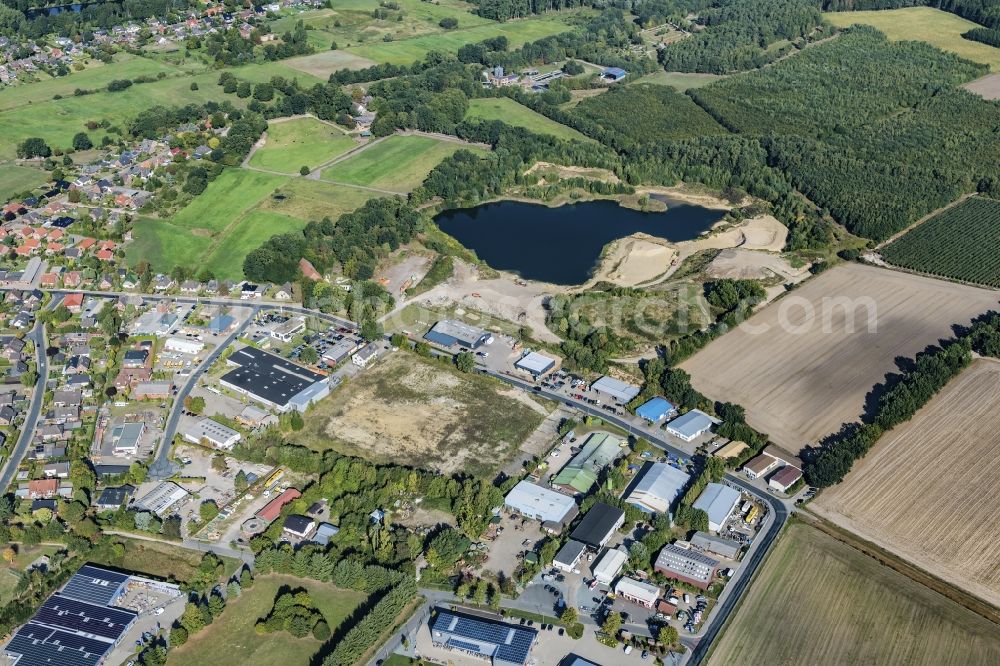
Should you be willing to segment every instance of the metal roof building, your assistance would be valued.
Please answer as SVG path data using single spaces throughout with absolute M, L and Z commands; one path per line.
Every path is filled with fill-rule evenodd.
M 537 635 L 536 630 L 485 618 L 462 615 L 451 611 L 438 608 L 436 617 L 431 626 L 432 643 L 437 646 L 459 651 L 488 661 L 495 666 L 525 666 L 529 661 L 531 651 Z
M 457 320 L 440 320 L 423 336 L 427 341 L 446 347 L 450 347 L 456 344 L 471 349 L 475 349 L 491 342 L 493 337 L 490 333 Z
M 654 397 L 636 409 L 636 414 L 642 418 L 653 423 L 659 422 L 675 411 L 675 406 L 664 398 L 660 397 Z
M 674 544 L 667 544 L 661 549 L 654 566 L 654 570 L 667 576 L 696 586 L 705 590 L 711 583 L 720 562 L 699 552 L 686 549 Z
M 604 546 L 619 527 L 624 524 L 625 516 L 624 512 L 617 508 L 598 501 L 587 513 L 571 534 L 571 538 L 581 542 L 594 550 L 598 550 Z
M 150 511 L 161 517 L 166 514 L 173 505 L 187 497 L 189 492 L 172 482 L 163 481 L 147 494 L 136 501 L 134 506 L 138 510 Z
M 787 465 L 774 474 L 770 479 L 768 483 L 769 487 L 773 488 L 781 492 L 785 492 L 792 486 L 802 478 L 802 471 L 790 465 Z
M 731 487 L 717 483 L 709 483 L 693 505 L 693 508 L 705 511 L 708 515 L 709 529 L 716 532 L 720 530 L 733 511 L 740 498 L 740 493 Z
M 690 475 L 666 463 L 651 463 L 645 467 L 634 488 L 627 498 L 629 503 L 645 511 L 652 513 L 667 513 L 675 499 L 680 496 L 690 480 Z
M 230 451 L 241 438 L 241 434 L 237 431 L 208 418 L 204 418 L 182 432 L 185 440 L 194 443 L 201 443 L 203 439 L 215 448 Z
M 581 558 L 586 549 L 585 545 L 577 541 L 571 539 L 558 551 L 553 560 L 553 564 L 555 567 L 568 572 L 572 571 Z
M 626 383 L 609 376 L 604 376 L 591 384 L 591 389 L 610 397 L 620 403 L 627 403 L 634 399 L 640 392 L 640 388 L 636 386 Z
M 551 485 L 564 487 L 573 492 L 585 494 L 594 486 L 601 471 L 619 457 L 622 452 L 622 439 L 607 433 L 593 433 L 588 438 L 581 449 L 559 472 L 551 481 Z
M 666 427 L 668 432 L 686 442 L 691 442 L 699 436 L 708 431 L 715 422 L 709 415 L 697 409 L 693 409 L 685 414 L 669 422 Z
M 643 606 L 647 608 L 652 608 L 660 596 L 661 592 L 660 588 L 652 584 L 646 583 L 627 577 L 622 577 L 615 585 L 614 590 L 617 595 L 624 598 L 629 601 Z
M 542 522 L 552 522 L 564 525 L 569 523 L 578 513 L 578 508 L 573 497 L 548 489 L 526 481 L 520 481 L 508 494 L 505 499 L 505 506 L 525 516 L 536 519 Z
M 704 532 L 698 531 L 690 540 L 691 545 L 704 551 L 713 553 L 728 559 L 735 559 L 741 550 L 741 545 L 737 542 Z
M 238 366 L 221 377 L 220 383 L 237 392 L 248 396 L 266 405 L 272 406 L 283 412 L 291 408 L 299 408 L 300 401 L 294 401 L 300 394 L 307 393 L 309 389 L 318 383 L 326 384 L 325 377 L 271 353 L 251 347 L 245 347 L 231 354 L 227 361 L 228 364 Z M 308 395 L 310 403 L 320 398 Z
M 527 372 L 537 379 L 539 377 L 545 374 L 555 367 L 556 363 L 555 359 L 548 357 L 537 352 L 530 352 L 517 361 L 514 365 L 517 369 Z
M 592 572 L 596 580 L 600 583 L 609 585 L 620 572 L 625 563 L 628 559 L 628 554 L 622 550 L 616 548 L 607 550 L 595 563 L 592 567 Z

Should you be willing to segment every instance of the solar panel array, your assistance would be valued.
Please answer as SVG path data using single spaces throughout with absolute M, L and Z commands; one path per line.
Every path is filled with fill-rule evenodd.
M 20 628 L 3 650 L 11 656 L 16 656 L 18 666 L 98 666 L 136 619 L 137 612 L 109 606 L 119 595 L 129 575 L 85 565 L 72 577 L 63 590 L 48 598 L 29 622 Z
M 534 629 L 511 625 L 501 622 L 469 617 L 440 610 L 433 627 L 433 631 L 452 635 L 447 640 L 448 645 L 464 649 L 507 662 L 526 664 L 537 633 Z M 486 651 L 487 645 L 495 646 L 495 651 Z M 469 642 L 461 641 L 466 638 Z
M 120 592 L 122 585 L 128 580 L 129 576 L 124 574 L 87 565 L 84 565 L 69 581 L 61 592 L 63 596 L 99 605 L 108 605 L 116 599 Z

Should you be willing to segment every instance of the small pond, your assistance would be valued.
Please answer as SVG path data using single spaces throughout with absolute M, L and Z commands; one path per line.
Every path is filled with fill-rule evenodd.
M 434 220 L 442 230 L 456 239 L 493 268 L 518 273 L 522 278 L 564 285 L 577 285 L 587 281 L 598 264 L 602 249 L 610 242 L 640 232 L 674 242 L 692 240 L 709 229 L 724 216 L 725 212 L 657 197 L 669 206 L 667 212 L 642 212 L 622 207 L 612 200 L 598 200 L 564 205 L 553 208 L 538 204 L 510 201 L 490 203 L 472 208 L 447 211 L 438 215 Z

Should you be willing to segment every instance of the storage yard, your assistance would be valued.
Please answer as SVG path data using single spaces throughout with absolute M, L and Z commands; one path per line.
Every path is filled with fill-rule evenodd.
M 839 485 L 824 490 L 811 507 L 818 514 L 900 556 L 955 585 L 994 604 L 1000 604 L 1000 549 L 996 537 L 996 508 L 1000 495 L 996 480 L 1000 474 L 1000 461 L 995 454 L 996 436 L 1000 423 L 1000 364 L 991 360 L 977 360 L 907 423 L 888 433 Z
M 951 335 L 953 325 L 967 324 L 974 317 L 997 306 L 998 297 L 995 292 L 857 264 L 837 266 L 754 314 L 739 328 L 719 338 L 680 366 L 692 375 L 693 386 L 710 398 L 744 404 L 749 424 L 792 453 L 839 429 L 843 423 L 856 420 L 862 413 L 870 390 L 883 382 L 887 373 L 897 372 L 896 357 L 910 358 L 931 344 Z
M 945 664 L 988 664 L 1000 662 L 1000 638 L 995 625 L 811 527 L 793 523 L 776 547 L 707 661 L 712 666 L 747 664 L 894 664 L 937 666 Z

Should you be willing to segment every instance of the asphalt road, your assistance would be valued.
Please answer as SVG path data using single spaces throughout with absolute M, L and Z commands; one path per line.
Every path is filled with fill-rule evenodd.
M 43 324 L 37 321 L 35 326 L 29 334 L 34 343 L 39 380 L 33 389 L 32 399 L 29 410 L 22 424 L 19 438 L 8 460 L 0 479 L 0 492 L 7 488 L 11 483 L 31 441 L 38 418 L 42 409 L 46 383 L 48 378 L 48 365 L 46 353 L 46 343 Z
M 164 479 L 170 477 L 173 472 L 173 466 L 169 460 L 171 446 L 184 405 L 184 400 L 197 383 L 200 377 L 253 321 L 261 309 L 255 306 L 249 317 L 221 343 L 214 349 L 191 375 L 188 380 L 175 397 L 168 420 L 165 426 L 163 438 L 160 444 L 154 461 L 149 470 L 149 476 L 154 479 Z

